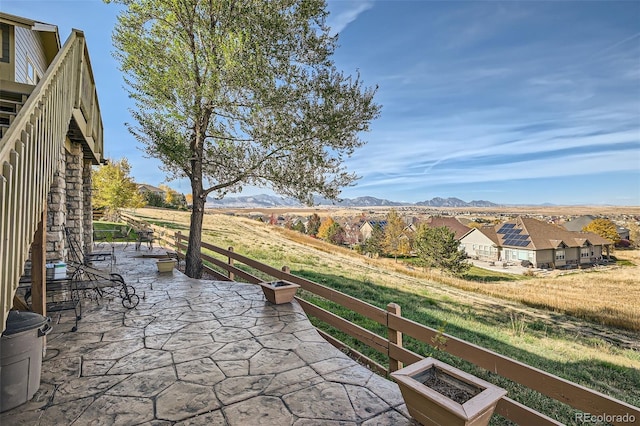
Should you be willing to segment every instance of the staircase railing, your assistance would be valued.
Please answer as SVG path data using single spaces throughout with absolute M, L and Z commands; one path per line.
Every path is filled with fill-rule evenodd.
M 11 307 L 36 228 L 41 218 L 62 148 L 65 142 L 72 114 L 82 106 L 82 72 L 92 75 L 83 33 L 74 29 L 39 83 L 34 89 L 0 141 L 0 300 L 1 330 L 5 329 L 6 318 Z M 88 129 L 97 136 L 98 152 L 102 153 L 102 122 L 98 118 L 97 129 Z M 97 99 L 92 103 L 97 109 Z

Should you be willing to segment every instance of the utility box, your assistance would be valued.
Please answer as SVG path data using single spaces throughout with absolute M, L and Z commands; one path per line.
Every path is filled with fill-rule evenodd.
M 15 311 L 10 311 L 7 320 L 5 330 L 0 338 L 0 413 L 16 407 L 30 400 L 39 388 L 41 375 L 44 336 L 52 330 L 50 323 L 52 319 L 33 312 Z
M 48 263 L 45 265 L 46 269 L 46 275 L 47 279 L 62 279 L 66 278 L 67 274 L 67 264 L 63 262 L 57 262 L 55 263 Z

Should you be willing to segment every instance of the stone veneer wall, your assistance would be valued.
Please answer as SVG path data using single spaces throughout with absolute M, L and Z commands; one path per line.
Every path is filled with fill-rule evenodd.
M 72 253 L 67 243 L 65 232 L 65 226 L 70 229 L 71 237 L 74 241 L 78 242 L 84 253 L 88 253 L 92 243 L 91 176 L 91 163 L 83 159 L 82 145 L 67 140 L 67 148 L 62 148 L 59 154 L 58 168 L 55 174 L 50 191 L 47 198 L 47 262 L 73 260 L 81 262 L 81 258 L 70 259 Z M 82 257 L 82 252 L 77 254 Z
M 66 152 L 66 206 L 67 212 L 66 225 L 70 230 L 71 238 L 78 244 L 74 247 L 77 258 L 71 260 L 82 261 L 82 253 L 77 252 L 81 250 L 84 251 L 84 199 L 83 168 L 84 164 L 82 148 L 80 144 L 74 143 L 70 143 L 70 150 Z M 67 254 L 73 256 L 73 251 Z
M 84 241 L 84 249 L 86 254 L 92 252 L 93 242 L 93 212 L 92 197 L 92 180 L 91 176 L 92 168 L 91 160 L 84 160 L 83 163 L 82 179 L 83 185 L 83 219 Z
M 66 259 L 67 251 L 65 240 L 64 228 L 66 220 L 67 209 L 66 196 L 66 161 L 65 148 L 62 146 L 58 156 L 58 166 L 53 178 L 50 191 L 47 197 L 47 213 L 46 254 L 47 262 L 51 262 Z

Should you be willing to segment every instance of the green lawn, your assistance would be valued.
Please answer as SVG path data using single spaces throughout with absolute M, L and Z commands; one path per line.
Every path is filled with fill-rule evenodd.
M 130 227 L 129 225 L 123 222 L 93 221 L 94 242 L 129 242 L 136 241 L 137 235 Z

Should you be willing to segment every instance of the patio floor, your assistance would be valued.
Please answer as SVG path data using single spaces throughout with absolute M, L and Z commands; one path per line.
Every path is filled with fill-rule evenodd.
M 73 311 L 51 314 L 55 328 L 47 338 L 47 349 L 42 366 L 41 387 L 32 400 L 0 415 L 1 425 L 288 425 L 417 425 L 409 418 L 397 385 L 377 375 L 354 361 L 320 337 L 298 304 L 273 305 L 265 300 L 259 285 L 190 279 L 178 271 L 161 274 L 156 272 L 155 259 L 134 256 L 165 252 L 160 249 L 135 251 L 132 245 L 125 248 L 121 245 L 116 248 L 117 264 L 115 268 L 142 298 L 136 309 L 128 310 L 122 306 L 120 298 L 106 295 L 98 300 L 82 299 L 83 314 L 76 332 L 71 332 L 74 322 Z

